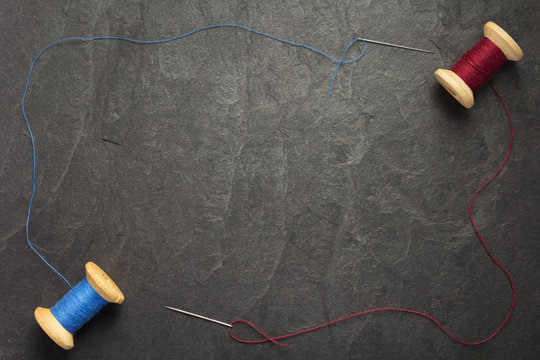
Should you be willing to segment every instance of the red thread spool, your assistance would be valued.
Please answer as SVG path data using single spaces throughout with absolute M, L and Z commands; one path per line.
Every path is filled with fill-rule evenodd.
M 507 60 L 518 61 L 523 57 L 523 52 L 516 42 L 500 27 L 491 21 L 484 24 L 484 37 L 472 48 L 463 55 L 450 70 L 442 69 L 438 69 L 435 73 L 436 78 L 445 89 L 459 102 L 468 109 L 474 105 L 474 98 L 473 93 L 485 84 L 500 68 Z

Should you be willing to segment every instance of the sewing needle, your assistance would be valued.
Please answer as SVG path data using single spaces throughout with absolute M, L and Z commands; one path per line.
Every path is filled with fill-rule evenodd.
M 367 39 L 362 38 L 358 38 L 358 40 L 386 46 L 395 47 L 409 50 L 427 53 L 435 53 L 432 51 L 422 49 L 416 48 L 400 45 L 394 44 L 378 41 Z
M 213 319 L 200 315 L 183 310 L 167 306 L 164 306 L 165 308 L 182 313 L 188 315 L 195 317 L 212 322 L 225 326 L 232 328 L 233 326 L 230 324 Z

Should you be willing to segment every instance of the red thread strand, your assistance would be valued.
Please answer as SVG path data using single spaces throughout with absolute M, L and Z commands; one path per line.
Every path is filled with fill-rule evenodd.
M 473 207 L 474 201 L 479 193 L 499 174 L 506 164 L 509 158 L 511 152 L 514 136 L 514 131 L 511 116 L 507 106 L 504 101 L 491 82 L 489 82 L 492 89 L 502 104 L 506 112 L 509 122 L 511 133 L 510 141 L 506 155 L 503 162 L 496 171 L 486 182 L 482 184 L 474 194 L 470 202 L 469 209 L 469 215 L 471 223 L 476 234 L 482 245 L 492 260 L 496 265 L 506 276 L 510 284 L 512 290 L 513 296 L 512 302 L 507 315 L 505 319 L 493 333 L 485 339 L 471 342 L 463 340 L 452 334 L 449 330 L 433 317 L 425 313 L 408 309 L 390 307 L 376 308 L 356 313 L 307 329 L 275 337 L 271 337 L 247 320 L 241 319 L 234 320 L 231 325 L 238 323 L 243 323 L 251 327 L 265 338 L 258 340 L 249 340 L 241 339 L 232 334 L 232 327 L 228 330 L 230 337 L 236 341 L 249 344 L 256 344 L 270 342 L 282 346 L 291 346 L 277 341 L 280 340 L 315 331 L 321 328 L 358 316 L 381 311 L 397 311 L 421 316 L 430 320 L 441 329 L 452 339 L 462 344 L 472 346 L 484 343 L 495 337 L 507 323 L 514 309 L 516 300 L 516 293 L 513 281 L 509 273 L 495 257 L 488 248 L 473 219 Z
M 460 78 L 464 80 L 471 89 L 474 92 L 481 88 L 501 67 L 507 60 L 507 58 L 497 45 L 487 38 L 484 37 L 460 58 L 450 69 L 457 74 Z

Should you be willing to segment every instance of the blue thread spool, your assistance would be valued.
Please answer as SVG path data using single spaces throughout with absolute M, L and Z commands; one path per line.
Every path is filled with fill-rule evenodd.
M 73 333 L 92 318 L 96 313 L 108 303 L 114 303 L 121 304 L 124 300 L 124 295 L 110 277 L 100 268 L 94 262 L 89 262 L 85 265 L 86 273 L 86 278 L 74 287 L 59 301 L 51 309 L 39 307 L 36 309 L 34 314 L 37 322 L 49 337 L 57 344 L 64 349 L 68 350 L 74 347 Z

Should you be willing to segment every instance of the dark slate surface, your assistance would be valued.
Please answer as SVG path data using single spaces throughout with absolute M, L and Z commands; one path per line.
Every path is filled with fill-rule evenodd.
M 540 6 L 537 1 L 442 1 L 421 0 L 324 2 L 297 1 L 262 4 L 246 1 L 211 2 L 147 1 L 55 1 L 3 0 L 0 6 L 2 38 L 0 162 L 0 255 L 2 260 L 0 306 L 0 359 L 347 359 L 535 359 L 540 355 L 539 197 L 538 43 Z M 370 45 L 363 60 L 343 67 L 337 81 L 334 96 L 328 97 L 329 82 L 336 65 L 323 57 L 238 30 L 214 30 L 166 45 L 142 46 L 110 41 L 61 44 L 42 56 L 34 75 L 27 105 L 38 147 L 38 190 L 30 233 L 38 249 L 73 282 L 81 280 L 85 261 L 94 260 L 114 278 L 127 297 L 124 306 L 109 306 L 75 336 L 75 349 L 65 353 L 43 334 L 32 317 L 35 306 L 52 306 L 68 289 L 30 250 L 25 242 L 24 221 L 31 189 L 31 147 L 19 105 L 29 64 L 43 46 L 65 36 L 114 34 L 150 39 L 172 36 L 207 24 L 237 22 L 338 55 L 355 35 L 435 50 L 435 56 Z M 502 106 L 487 87 L 478 92 L 474 109 L 464 110 L 434 81 L 433 70 L 450 66 L 481 37 L 482 24 L 493 19 L 518 40 L 526 55 L 521 63 L 505 65 L 494 81 L 515 117 L 516 144 L 508 167 L 478 200 L 475 213 L 480 228 L 493 251 L 515 278 L 518 294 L 517 311 L 501 334 L 485 345 L 469 348 L 452 341 L 427 320 L 406 314 L 382 313 L 359 318 L 287 341 L 293 348 L 234 343 L 222 327 L 163 310 L 162 305 L 176 306 L 225 320 L 249 319 L 273 336 L 298 330 L 379 305 L 407 307 L 432 314 L 457 335 L 471 341 L 488 336 L 504 318 L 512 297 L 505 276 L 494 266 L 474 236 L 466 214 L 471 195 L 501 162 L 510 136 Z M 257 337 L 250 330 L 237 328 L 237 335 Z

